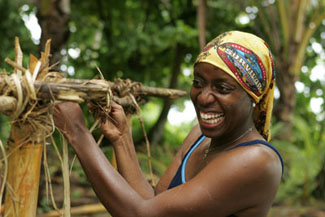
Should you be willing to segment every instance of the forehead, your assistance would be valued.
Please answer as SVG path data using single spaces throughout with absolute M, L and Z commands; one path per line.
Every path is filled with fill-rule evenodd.
M 202 62 L 201 63 L 197 63 L 194 67 L 194 76 L 199 76 L 203 77 L 208 80 L 216 80 L 220 79 L 231 82 L 231 83 L 235 83 L 237 84 L 236 80 L 233 78 L 227 73 L 221 69 L 211 64 Z

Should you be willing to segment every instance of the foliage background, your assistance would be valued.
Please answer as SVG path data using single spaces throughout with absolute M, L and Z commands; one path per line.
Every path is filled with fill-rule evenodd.
M 100 68 L 106 79 L 112 80 L 116 77 L 127 78 L 150 86 L 179 88 L 189 90 L 191 83 L 192 64 L 200 50 L 198 40 L 197 13 L 198 1 L 186 0 L 170 1 L 166 0 L 138 1 L 134 0 L 112 1 L 83 1 L 71 0 L 69 18 L 66 28 L 67 33 L 64 43 L 59 52 L 61 56 L 60 69 L 66 76 L 85 79 L 94 78 L 97 74 L 96 65 Z M 325 89 L 325 19 L 321 24 L 309 41 L 305 53 L 305 57 L 299 75 L 299 80 L 295 82 L 297 99 L 292 121 L 292 135 L 288 138 L 278 137 L 285 128 L 285 123 L 275 119 L 273 121 L 273 142 L 284 156 L 285 170 L 282 183 L 275 203 L 279 205 L 306 205 L 323 203 L 325 196 L 325 115 L 324 111 Z M 27 27 L 28 21 L 39 15 L 42 8 L 36 5 L 43 1 L 0 0 L 0 38 L 1 42 L 0 57 L 0 68 L 10 71 L 9 67 L 3 61 L 5 57 L 14 58 L 14 37 L 18 36 L 25 54 L 31 53 L 35 55 L 39 53 L 40 38 L 32 37 L 31 29 Z M 207 0 L 208 9 L 206 17 L 206 40 L 210 40 L 222 32 L 234 29 L 251 32 L 263 36 L 257 13 L 268 5 L 275 5 L 277 1 L 262 1 L 259 5 L 251 1 L 218 0 L 220 1 Z M 154 173 L 158 176 L 164 172 L 187 133 L 195 123 L 195 119 L 178 125 L 172 125 L 165 116 L 162 137 L 154 141 L 152 149 Z M 153 138 L 158 131 L 156 127 L 164 108 L 182 111 L 186 108 L 184 102 L 189 100 L 189 96 L 169 103 L 160 99 L 149 99 L 148 103 L 142 107 L 142 114 L 147 132 Z M 133 134 L 137 146 L 139 159 L 144 171 L 147 171 L 145 150 L 143 144 L 143 135 L 138 120 L 133 118 Z M 3 142 L 9 137 L 10 127 L 7 117 L 0 115 L 0 137 Z M 112 151 L 108 141 L 104 140 L 103 149 L 110 158 Z M 311 9 L 313 4 L 320 8 L 324 8 L 324 1 L 311 1 L 307 2 Z M 75 170 L 82 181 L 87 182 L 80 167 L 76 163 Z M 87 109 L 83 107 L 89 126 L 93 120 Z M 306 12 L 306 18 L 313 16 L 313 9 Z M 101 135 L 96 130 L 93 135 L 97 138 Z M 40 204 L 44 210 L 49 205 Z M 53 174 L 58 169 L 53 166 Z M 23 60 L 27 66 L 28 58 Z M 56 31 L 65 31 L 59 27 Z M 280 61 L 275 55 L 275 62 Z M 279 97 L 278 93 L 275 106 Z

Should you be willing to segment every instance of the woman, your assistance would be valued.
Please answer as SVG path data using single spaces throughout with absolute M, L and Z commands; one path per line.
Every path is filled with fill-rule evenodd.
M 251 34 L 237 31 L 233 31 L 222 34 L 208 44 L 199 56 L 194 66 L 194 79 L 190 95 L 196 110 L 199 124 L 193 128 L 184 141 L 174 160 L 160 180 L 155 189 L 152 188 L 143 175 L 137 161 L 132 139 L 122 107 L 112 102 L 110 115 L 112 120 L 108 119 L 101 125 L 101 129 L 105 135 L 112 143 L 116 153 L 119 173 L 114 169 L 99 148 L 84 123 L 82 112 L 77 104 L 69 103 L 64 103 L 56 107 L 54 117 L 56 126 L 63 132 L 74 149 L 97 195 L 112 216 L 167 217 L 187 217 L 191 216 L 210 217 L 266 217 L 276 193 L 282 174 L 282 160 L 278 152 L 267 142 L 271 136 L 269 130 L 274 88 L 274 69 L 271 55 L 266 43 L 261 39 Z

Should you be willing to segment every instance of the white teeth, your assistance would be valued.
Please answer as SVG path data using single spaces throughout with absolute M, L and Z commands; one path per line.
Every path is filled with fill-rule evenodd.
M 219 114 L 221 113 L 217 114 L 208 114 L 200 112 L 200 114 L 202 121 L 206 122 L 207 123 L 212 124 L 216 123 L 225 116 L 224 115 L 223 113 Z

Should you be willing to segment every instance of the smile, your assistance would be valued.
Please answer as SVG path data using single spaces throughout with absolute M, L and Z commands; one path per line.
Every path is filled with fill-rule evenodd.
M 210 113 L 206 113 L 200 112 L 200 115 L 201 119 L 204 123 L 211 124 L 215 124 L 219 122 L 220 120 L 224 118 L 224 114 L 222 113 L 216 114 Z

